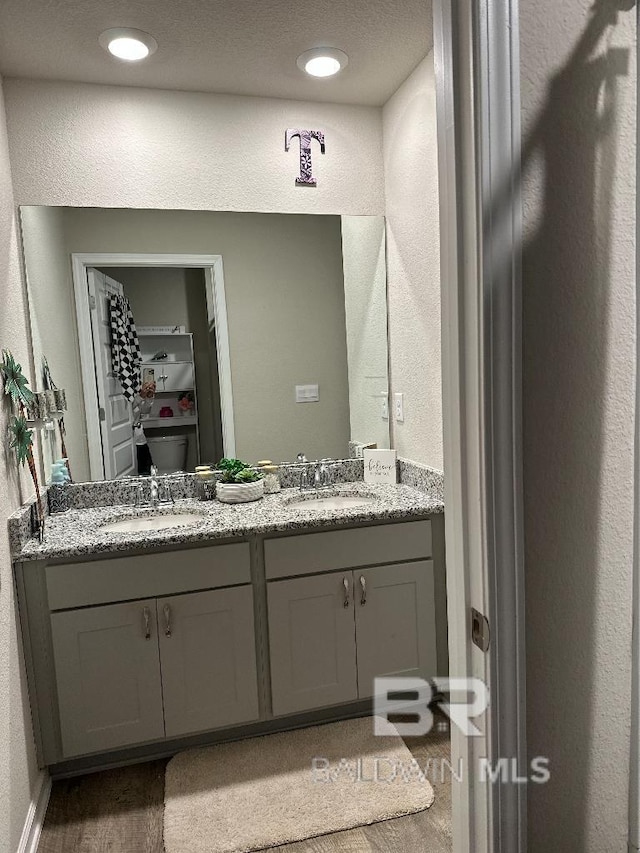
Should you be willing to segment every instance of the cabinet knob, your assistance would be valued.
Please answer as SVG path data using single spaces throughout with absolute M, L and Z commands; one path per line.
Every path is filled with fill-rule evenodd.
M 366 580 L 364 576 L 360 576 L 360 583 L 362 592 L 361 593 L 361 606 L 365 606 L 367 601 L 367 595 Z
M 151 639 L 150 612 L 149 607 L 145 606 L 143 610 L 144 637 L 146 641 Z
M 343 605 L 345 609 L 349 607 L 350 603 L 350 588 L 348 579 L 344 577 L 343 581 L 344 591 L 344 601 Z
M 169 638 L 172 636 L 171 625 L 171 610 L 169 605 L 165 604 L 163 608 L 163 612 L 165 620 L 165 630 L 164 632 L 166 637 Z

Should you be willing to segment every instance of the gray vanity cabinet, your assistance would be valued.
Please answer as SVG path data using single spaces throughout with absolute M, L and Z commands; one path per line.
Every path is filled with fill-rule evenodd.
M 268 606 L 271 672 L 272 708 L 275 716 L 352 701 L 358 697 L 356 664 L 355 631 L 352 604 L 353 581 L 351 572 L 346 572 L 291 579 L 268 584 Z
M 38 750 L 42 764 L 63 771 L 103 767 L 106 755 L 147 756 L 172 744 L 226 739 L 229 727 L 258 734 L 285 727 L 318 709 L 325 720 L 368 707 L 376 676 L 430 677 L 446 673 L 446 663 L 438 670 L 436 655 L 436 602 L 438 567 L 443 567 L 441 527 L 426 519 L 260 536 L 248 541 L 223 542 L 185 549 L 144 551 L 69 562 L 18 563 L 16 576 Z
M 166 737 L 172 737 L 254 720 L 259 717 L 254 626 L 253 592 L 250 586 L 237 587 L 162 598 L 157 601 Z
M 53 613 L 51 619 L 63 753 L 67 757 L 208 730 L 254 720 L 259 718 L 252 586 L 248 585 L 104 606 L 96 606 Z
M 68 756 L 111 749 L 129 744 L 164 738 L 164 727 L 159 655 L 158 650 L 155 601 L 151 599 L 61 612 L 51 614 L 51 625 L 63 753 Z
M 387 676 L 420 677 L 427 679 L 437 674 L 433 564 L 431 560 L 412 563 L 384 566 L 344 573 L 339 572 L 272 582 L 268 583 L 268 602 L 273 714 L 277 716 L 373 697 L 374 677 Z
M 431 527 L 429 521 L 312 534 L 269 540 L 265 544 L 273 715 L 279 716 L 373 697 L 374 677 L 391 676 L 431 678 L 438 674 L 435 612 L 434 563 L 430 558 L 432 551 Z

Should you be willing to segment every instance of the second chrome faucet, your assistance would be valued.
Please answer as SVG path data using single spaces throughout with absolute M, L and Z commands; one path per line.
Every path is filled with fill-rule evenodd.
M 310 463 L 305 466 L 301 473 L 300 480 L 300 488 L 302 491 L 323 489 L 328 488 L 333 484 L 332 474 L 330 466 L 331 459 L 322 459 L 315 463 Z

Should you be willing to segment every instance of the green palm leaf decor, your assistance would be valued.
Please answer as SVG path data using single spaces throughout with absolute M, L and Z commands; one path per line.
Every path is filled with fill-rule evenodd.
M 8 429 L 9 435 L 9 447 L 15 451 L 18 464 L 23 465 L 27 464 L 35 487 L 38 533 L 42 542 L 44 534 L 44 514 L 41 500 L 35 459 L 33 449 L 33 432 L 29 429 L 26 414 L 27 408 L 33 400 L 34 396 L 22 371 L 21 365 L 17 363 L 10 350 L 3 349 L 0 364 L 0 376 L 3 382 L 5 395 L 10 398 L 13 410 L 9 419 Z
M 2 374 L 5 393 L 10 396 L 13 403 L 19 406 L 28 406 L 33 400 L 34 394 L 28 386 L 28 381 L 22 372 L 22 366 L 15 361 L 15 359 L 9 350 L 3 350 L 0 365 L 0 373 Z
M 12 417 L 9 423 L 9 430 L 11 438 L 10 447 L 16 451 L 18 464 L 23 465 L 29 461 L 30 454 L 32 453 L 32 440 L 33 432 L 29 430 L 25 416 L 21 414 Z

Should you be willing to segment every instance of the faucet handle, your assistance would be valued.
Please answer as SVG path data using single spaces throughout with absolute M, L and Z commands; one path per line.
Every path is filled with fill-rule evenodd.
M 328 459 L 324 459 L 320 461 L 319 468 L 319 475 L 320 485 L 327 487 L 332 485 L 332 477 L 331 466 L 329 463 L 332 461 Z
M 140 507 L 144 502 L 144 488 L 142 482 L 137 482 L 139 483 L 134 484 L 134 507 Z
M 172 492 L 169 480 L 165 479 L 160 483 L 159 489 L 163 489 L 166 502 L 170 503 L 174 506 L 175 502 Z
M 300 489 L 305 489 L 309 487 L 309 473 L 306 467 L 302 471 L 300 477 Z

